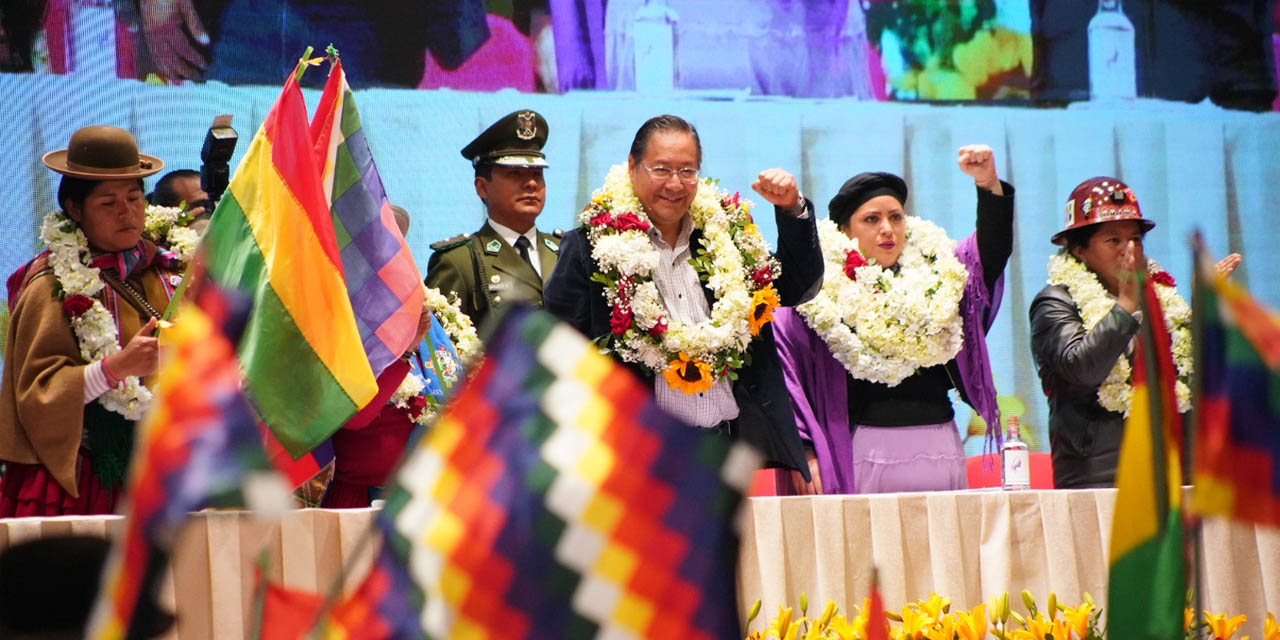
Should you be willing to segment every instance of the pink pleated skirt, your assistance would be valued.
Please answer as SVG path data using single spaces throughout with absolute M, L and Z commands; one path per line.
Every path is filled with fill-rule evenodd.
M 906 427 L 881 427 L 857 426 L 852 437 L 852 451 L 856 494 L 954 490 L 967 488 L 967 483 L 963 445 L 954 421 L 941 424 Z

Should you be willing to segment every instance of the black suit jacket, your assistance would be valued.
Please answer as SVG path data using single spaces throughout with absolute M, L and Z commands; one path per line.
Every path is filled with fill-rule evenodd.
M 808 480 L 808 468 L 777 354 L 771 325 L 765 325 L 749 349 L 750 364 L 740 369 L 732 389 L 740 411 L 738 422 L 739 436 L 759 448 L 765 457 L 767 466 L 800 470 Z M 546 309 L 591 339 L 610 333 L 610 309 L 605 301 L 603 285 L 589 279 L 597 271 L 589 243 L 581 228 L 566 234 L 561 244 L 560 257 L 545 289 L 544 300 Z M 824 265 L 818 243 L 812 203 L 806 200 L 807 219 L 798 219 L 775 207 L 778 232 L 778 250 L 775 255 L 781 264 L 781 275 L 775 283 L 782 306 L 795 306 L 813 297 L 821 286 Z M 621 363 L 652 388 L 654 373 L 636 363 Z M 695 229 L 690 238 L 690 247 L 700 247 L 701 231 Z M 714 293 L 703 287 L 708 303 L 714 302 Z

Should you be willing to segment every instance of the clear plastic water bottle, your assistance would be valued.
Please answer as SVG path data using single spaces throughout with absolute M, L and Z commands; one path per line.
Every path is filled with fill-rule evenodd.
M 1020 438 L 1019 422 L 1017 416 L 1010 416 L 1007 421 L 1007 433 L 1001 450 L 1002 470 L 1002 489 L 1007 490 L 1025 490 L 1030 488 L 1029 452 L 1027 446 Z
M 1088 48 L 1090 100 L 1101 100 L 1134 99 L 1136 94 L 1135 36 L 1133 24 L 1124 13 L 1120 0 L 1099 0 L 1097 12 L 1088 25 Z
M 645 4 L 634 13 L 632 28 L 634 48 L 635 91 L 645 93 L 671 92 L 675 86 L 675 29 L 679 18 L 664 0 L 646 0 Z

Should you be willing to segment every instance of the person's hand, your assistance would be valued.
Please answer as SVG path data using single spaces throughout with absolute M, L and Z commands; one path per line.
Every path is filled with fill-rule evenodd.
M 143 377 L 155 373 L 158 368 L 159 360 L 159 350 L 157 340 L 154 334 L 157 323 L 156 319 L 152 318 L 132 337 L 122 350 L 105 358 L 108 368 L 113 376 L 120 378 L 131 376 Z
M 1238 253 L 1232 253 L 1216 263 L 1215 268 L 1222 277 L 1229 277 L 1242 261 L 1242 256 Z
M 170 82 L 196 78 L 207 66 L 207 59 L 191 45 L 193 40 L 203 46 L 208 47 L 210 39 L 196 11 L 192 0 L 140 0 L 140 8 L 143 30 L 149 50 L 160 75 Z
M 411 345 L 410 350 L 414 349 L 424 340 L 432 325 L 432 313 L 424 306 L 420 315 L 414 339 Z
M 1115 274 L 1117 281 L 1117 303 L 1128 312 L 1132 313 L 1139 309 L 1139 301 L 1141 293 L 1138 285 L 1137 272 L 1137 253 L 1134 243 L 1130 242 L 1124 250 Z
M 988 145 L 964 145 L 958 151 L 957 163 L 961 171 L 973 178 L 977 186 L 992 192 L 997 195 L 1004 195 L 996 170 L 993 150 Z
M 751 187 L 770 203 L 787 211 L 795 210 L 800 204 L 798 185 L 793 175 L 781 168 L 774 168 L 761 171 Z
M 821 477 L 819 471 L 818 461 L 814 452 L 806 450 L 806 459 L 810 472 L 812 482 L 806 482 L 800 472 L 796 471 L 789 471 L 792 483 L 793 495 L 823 495 L 823 490 Z

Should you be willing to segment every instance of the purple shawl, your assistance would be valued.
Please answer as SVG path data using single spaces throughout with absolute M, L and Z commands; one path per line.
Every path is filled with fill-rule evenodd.
M 813 447 L 818 461 L 824 494 L 854 493 L 854 483 L 846 379 L 848 374 L 823 341 L 792 308 L 776 310 L 773 330 L 798 429 L 802 439 Z M 956 359 L 965 396 L 977 412 L 986 422 L 988 443 L 1000 440 L 1000 422 L 986 339 L 999 308 L 1003 291 L 1003 273 L 996 281 L 990 293 L 986 289 L 975 234 L 958 243 L 955 254 L 970 274 L 959 307 L 964 329 L 963 343 Z M 779 494 L 789 491 L 789 481 L 778 477 Z

